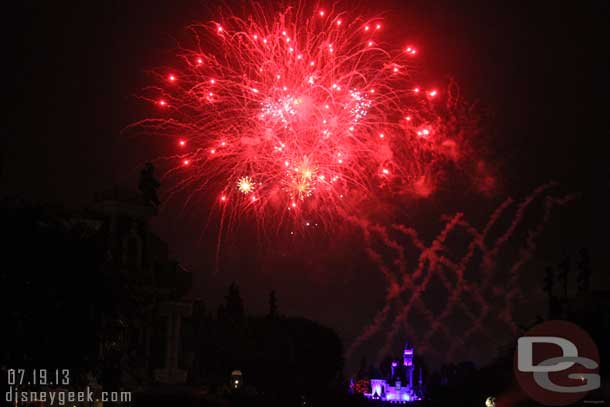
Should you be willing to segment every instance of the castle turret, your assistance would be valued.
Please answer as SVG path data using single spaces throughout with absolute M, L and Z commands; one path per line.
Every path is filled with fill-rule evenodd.
M 404 349 L 403 354 L 403 366 L 413 366 L 413 350 L 412 346 L 410 349 L 408 342 L 407 342 Z
M 414 349 L 406 342 L 403 351 L 403 356 L 402 367 L 400 364 L 400 359 L 391 362 L 391 376 L 384 378 L 377 376 L 373 376 L 370 380 L 371 393 L 364 393 L 365 397 L 375 400 L 379 400 L 385 402 L 402 404 L 414 401 L 422 400 L 424 395 L 423 390 L 423 373 L 420 366 L 419 377 L 414 377 Z M 418 382 L 413 380 L 418 378 Z
M 407 342 L 404 349 L 403 354 L 403 366 L 405 366 L 406 372 L 406 376 L 409 382 L 408 387 L 412 389 L 413 387 L 413 372 L 414 368 L 413 363 L 413 359 L 414 349 L 409 346 L 408 342 Z

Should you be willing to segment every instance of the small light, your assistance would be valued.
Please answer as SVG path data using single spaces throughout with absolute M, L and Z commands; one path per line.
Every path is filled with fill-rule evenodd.
M 215 82 L 215 79 L 210 79 L 210 82 L 212 85 L 215 84 L 216 80 Z
M 385 168 L 382 170 L 382 172 L 384 175 L 388 175 L 389 174 L 389 170 Z
M 373 45 L 373 41 L 369 41 L 368 44 L 369 48 L 370 47 Z
M 320 16 L 323 17 L 324 17 L 325 13 L 324 9 L 323 11 L 322 9 L 319 13 Z
M 211 154 L 215 154 L 216 152 L 216 150 L 215 149 L 211 149 L 210 152 Z
M 227 197 L 225 195 L 221 195 L 220 200 L 223 202 L 227 201 Z
M 438 93 L 437 90 L 433 90 L 428 93 L 430 97 L 435 97 L 437 94 Z
M 412 90 L 416 93 L 419 93 L 420 91 L 421 90 L 417 87 Z
M 411 116 L 406 116 L 405 119 L 407 121 L 411 121 L 412 120 Z
M 184 147 L 186 145 L 186 141 L 184 140 L 179 140 L 179 145 L 180 147 Z
M 379 137 L 383 139 L 385 137 L 383 133 L 381 133 L 380 132 Z
M 369 31 L 370 27 L 368 25 L 364 27 L 365 32 L 366 31 Z
M 315 64 L 315 62 L 314 61 L 310 61 L 309 65 L 312 66 L 316 65 Z
M 186 159 L 183 160 L 183 165 L 186 166 L 190 165 L 190 160 Z
M 339 26 L 342 24 L 342 20 L 338 20 L 336 24 Z
M 203 63 L 203 59 L 201 58 L 197 58 L 197 59 L 196 61 L 198 65 L 204 64 Z
M 254 34 L 256 35 L 253 35 L 253 39 L 256 40 L 258 39 L 258 35 Z
M 381 25 L 379 24 L 376 25 L 376 30 L 377 30 L 381 29 Z
M 167 106 L 167 102 L 163 99 L 161 99 L 157 102 L 158 104 L 159 105 L 163 107 Z
M 294 208 L 296 208 L 296 206 L 297 206 L 295 202 L 292 202 L 291 206 Z
M 252 88 L 252 92 L 254 93 L 258 93 L 259 92 L 258 89 L 254 88 Z
M 223 27 L 220 25 L 218 25 L 217 29 L 217 33 L 218 31 L 219 33 L 223 31 Z
M 172 82 L 174 82 L 176 79 L 176 77 L 172 74 L 171 73 L 168 77 L 168 80 Z

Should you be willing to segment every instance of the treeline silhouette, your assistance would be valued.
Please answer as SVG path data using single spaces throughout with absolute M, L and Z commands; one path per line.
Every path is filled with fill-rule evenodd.
M 0 352 L 0 368 L 4 377 L 8 368 L 53 369 L 72 369 L 71 386 L 84 388 L 94 376 L 106 391 L 120 388 L 136 391 L 135 405 L 219 405 L 245 403 L 249 405 L 318 405 L 342 398 L 346 394 L 343 378 L 343 348 L 340 340 L 334 331 L 306 318 L 282 315 L 275 291 L 268 293 L 269 310 L 265 315 L 256 316 L 247 314 L 237 283 L 229 287 L 224 302 L 217 308 L 195 299 L 191 317 L 183 321 L 181 344 L 192 358 L 187 364 L 188 378 L 178 393 L 155 382 L 139 383 L 133 389 L 120 380 L 131 370 L 130 362 L 139 350 L 131 346 L 130 327 L 142 320 L 140 313 L 161 299 L 140 289 L 138 281 L 115 268 L 109 254 L 106 225 L 103 221 L 96 223 L 93 216 L 85 216 L 60 208 L 5 200 L 0 207 L 0 223 L 3 227 L 3 266 L 0 271 L 0 309 L 3 325 Z M 243 385 L 237 390 L 230 387 L 230 375 L 235 369 L 243 372 Z M 165 332 L 161 328 L 154 334 L 161 337 Z M 152 342 L 161 343 L 158 336 Z

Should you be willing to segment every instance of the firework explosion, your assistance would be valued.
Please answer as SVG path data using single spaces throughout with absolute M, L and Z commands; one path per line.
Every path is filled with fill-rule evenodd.
M 170 137 L 177 151 L 159 160 L 166 164 L 165 181 L 174 186 L 168 196 L 185 191 L 190 202 L 199 193 L 212 197 L 221 214 L 221 229 L 249 213 L 259 223 L 281 226 L 287 219 L 291 229 L 319 225 L 334 229 L 340 224 L 350 225 L 363 233 L 365 249 L 387 282 L 386 304 L 347 352 L 351 355 L 361 344 L 390 328 L 380 355 L 388 350 L 403 328 L 414 334 L 411 320 L 419 314 L 426 324 L 424 337 L 412 337 L 419 349 L 455 356 L 460 345 L 479 335 L 487 335 L 486 320 L 494 312 L 513 333 L 516 329 L 510 301 L 495 307 L 493 275 L 498 274 L 493 262 L 522 222 L 525 210 L 553 186 L 541 186 L 520 205 L 512 219 L 505 214 L 513 202 L 510 198 L 499 207 L 481 231 L 469 223 L 461 213 L 448 217 L 446 226 L 428 246 L 410 226 L 376 220 L 374 213 L 407 205 L 411 200 L 428 198 L 453 179 L 469 180 L 477 191 L 487 193 L 495 189 L 496 181 L 482 155 L 478 139 L 481 127 L 476 109 L 462 99 L 454 82 L 442 89 L 419 82 L 414 70 L 421 50 L 407 39 L 388 38 L 385 20 L 300 4 L 279 12 L 254 4 L 243 18 L 231 14 L 214 22 L 190 27 L 195 45 L 180 49 L 177 64 L 155 71 L 158 85 L 147 88 L 142 98 L 155 106 L 158 115 L 132 125 L 148 134 Z M 553 208 L 571 200 L 572 196 L 546 196 L 543 221 L 528 233 L 526 242 L 506 277 L 509 299 L 518 298 L 520 269 L 533 253 L 536 238 L 541 234 Z M 445 323 L 457 312 L 465 313 L 469 326 L 461 339 L 434 349 L 428 345 L 432 337 L 454 338 Z M 446 306 L 436 315 L 424 298 L 436 278 L 448 294 Z M 464 253 L 449 247 L 448 236 L 465 231 L 469 244 Z M 495 239 L 490 231 L 502 216 L 511 219 L 509 228 Z M 464 276 L 468 267 L 478 267 L 483 271 L 478 281 L 470 281 Z M 413 270 L 408 269 L 406 250 L 419 254 Z M 480 312 L 473 311 L 460 301 L 466 295 Z
M 296 220 L 295 224 L 310 225 L 309 219 L 324 225 L 341 215 L 357 213 L 363 204 L 385 197 L 427 197 L 435 191 L 445 169 L 463 164 L 476 123 L 450 86 L 446 91 L 420 85 L 412 76 L 412 67 L 419 52 L 415 45 L 395 39 L 389 45 L 384 37 L 385 22 L 379 18 L 368 19 L 318 7 L 289 8 L 279 13 L 254 5 L 247 19 L 231 15 L 217 22 L 191 27 L 197 45 L 180 52 L 180 62 L 173 67 L 156 71 L 161 85 L 147 89 L 146 99 L 156 105 L 159 116 L 138 122 L 135 126 L 148 132 L 175 138 L 177 153 L 166 158 L 171 168 L 165 175 L 176 179 L 174 192 L 182 190 L 212 194 L 223 213 L 236 218 L 248 210 L 255 213 L 257 219 L 269 218 L 279 225 L 285 219 Z

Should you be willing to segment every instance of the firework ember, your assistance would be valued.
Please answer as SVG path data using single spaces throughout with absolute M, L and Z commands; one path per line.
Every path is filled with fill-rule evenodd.
M 305 218 L 323 222 L 340 214 L 352 213 L 380 197 L 428 197 L 436 190 L 443 170 L 464 160 L 473 119 L 463 116 L 464 110 L 450 87 L 445 93 L 416 81 L 411 70 L 420 51 L 406 39 L 384 38 L 386 22 L 376 18 L 368 19 L 330 10 L 291 8 L 279 13 L 254 6 L 246 19 L 230 16 L 221 21 L 191 28 L 197 45 L 180 52 L 180 63 L 158 72 L 160 85 L 148 89 L 146 99 L 155 104 L 160 116 L 139 122 L 136 127 L 150 132 L 176 138 L 177 154 L 167 159 L 174 164 L 168 175 L 178 178 L 175 188 L 212 194 L 225 213 L 238 215 L 246 211 L 273 216 L 274 221 L 291 218 L 305 224 Z

